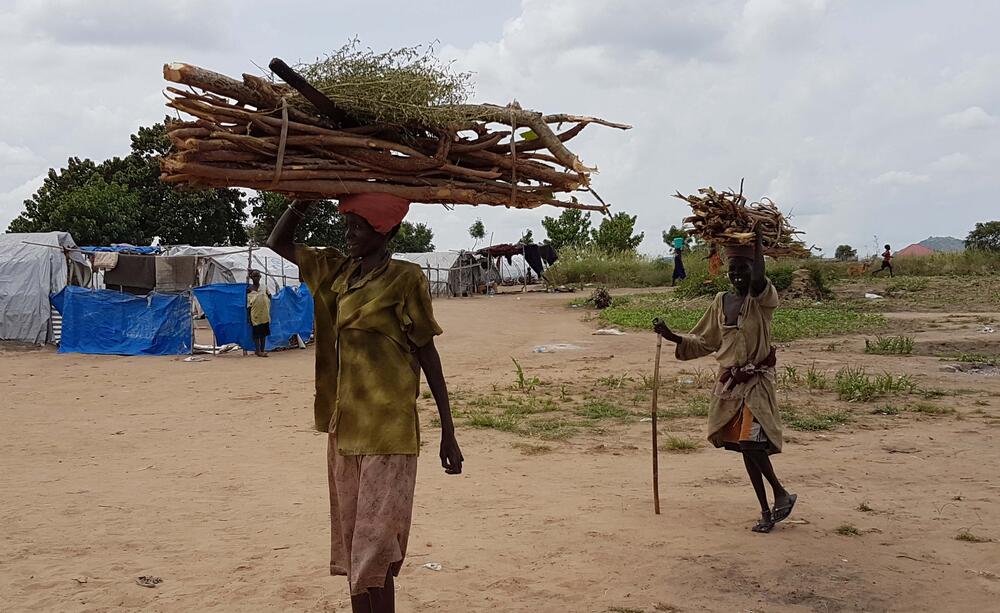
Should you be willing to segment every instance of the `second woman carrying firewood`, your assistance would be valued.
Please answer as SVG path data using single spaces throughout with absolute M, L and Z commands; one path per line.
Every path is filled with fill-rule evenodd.
M 777 291 L 766 276 L 762 234 L 758 227 L 754 246 L 732 246 L 725 249 L 733 291 L 718 293 L 712 304 L 690 334 L 676 334 L 660 321 L 653 329 L 664 338 L 676 344 L 676 359 L 689 360 L 714 354 L 719 366 L 719 377 L 714 386 L 708 421 L 708 439 L 717 447 L 740 452 L 761 509 L 761 519 L 751 530 L 766 533 L 790 515 L 796 501 L 796 495 L 788 492 L 776 476 L 770 457 L 782 449 L 782 426 L 776 401 L 775 350 L 771 343 L 771 320 L 778 303 Z M 772 487 L 774 505 L 769 505 L 764 480 Z

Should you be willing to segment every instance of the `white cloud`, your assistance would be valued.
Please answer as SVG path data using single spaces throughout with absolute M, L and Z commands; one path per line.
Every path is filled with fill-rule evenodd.
M 946 127 L 964 130 L 977 130 L 991 127 L 997 123 L 997 119 L 978 106 L 972 106 L 962 111 L 949 114 L 944 116 L 941 120 L 942 125 Z
M 971 157 L 963 153 L 957 152 L 940 157 L 928 166 L 936 172 L 941 172 L 946 173 L 963 171 L 970 169 L 973 165 L 973 161 Z
M 923 184 L 929 182 L 930 177 L 922 174 L 917 174 L 907 171 L 898 171 L 894 170 L 885 172 L 881 174 L 872 180 L 872 184 L 879 185 L 904 186 Z
M 593 185 L 616 209 L 638 214 L 638 230 L 647 233 L 642 249 L 652 254 L 665 252 L 659 232 L 687 215 L 686 206 L 668 196 L 678 190 L 689 193 L 702 186 L 737 187 L 744 176 L 749 197 L 772 196 L 828 254 L 838 244 L 869 245 L 873 234 L 892 244 L 908 244 L 932 234 L 965 235 L 972 224 L 992 215 L 1000 177 L 988 170 L 1000 166 L 1000 142 L 969 128 L 994 126 L 1000 103 L 1000 53 L 991 27 L 1000 17 L 1000 5 L 963 0 L 950 3 L 863 3 L 856 0 L 524 0 L 520 3 L 370 0 L 345 10 L 343 2 L 301 0 L 286 10 L 261 1 L 106 0 L 8 0 L 0 24 L 0 51 L 7 61 L 0 77 L 1 159 L 21 160 L 6 171 L 0 160 L 0 226 L 16 214 L 33 178 L 75 156 L 99 159 L 127 153 L 129 132 L 163 117 L 161 64 L 184 60 L 235 76 L 277 56 L 294 61 L 331 51 L 354 33 L 375 49 L 441 40 L 441 56 L 477 73 L 477 100 L 504 103 L 516 97 L 526 108 L 603 116 L 635 125 L 626 133 L 591 125 L 571 145 L 586 163 L 600 166 Z M 491 207 L 414 207 L 413 219 L 430 223 L 439 249 L 470 247 L 466 228 L 481 216 L 497 242 L 515 241 L 528 226 L 541 239 L 540 219 L 559 210 L 511 211 Z
M 26 181 L 5 192 L 0 193 L 0 231 L 5 231 L 11 221 L 21 213 L 23 201 L 29 198 L 42 184 L 47 174 L 42 174 Z

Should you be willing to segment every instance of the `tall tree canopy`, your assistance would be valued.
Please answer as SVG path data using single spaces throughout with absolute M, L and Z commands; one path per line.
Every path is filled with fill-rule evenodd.
M 9 225 L 8 232 L 69 231 L 79 245 L 92 245 L 114 243 L 148 244 L 156 236 L 165 244 L 198 244 L 207 245 L 242 244 L 246 242 L 244 202 L 240 191 L 232 189 L 181 191 L 160 182 L 159 157 L 170 148 L 163 123 L 139 129 L 131 138 L 131 153 L 123 158 L 112 158 L 97 164 L 90 159 L 70 158 L 65 168 L 51 169 L 39 190 L 24 203 L 25 210 Z
M 633 234 L 635 224 L 637 216 L 631 216 L 624 212 L 619 212 L 614 215 L 603 219 L 598 229 L 592 231 L 593 245 L 599 249 L 608 253 L 623 252 L 634 252 L 644 238 L 644 233 Z
M 987 222 L 976 223 L 974 228 L 967 236 L 965 243 L 968 249 L 993 252 L 1000 252 L 1000 221 L 991 221 Z
M 565 209 L 558 218 L 546 217 L 542 220 L 542 226 L 546 230 L 548 243 L 558 250 L 567 247 L 584 247 L 589 244 L 591 236 L 591 226 L 590 213 L 585 213 L 577 209 Z

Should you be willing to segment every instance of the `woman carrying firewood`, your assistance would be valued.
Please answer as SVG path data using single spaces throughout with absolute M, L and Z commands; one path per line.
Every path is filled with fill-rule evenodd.
M 775 349 L 771 344 L 771 319 L 778 302 L 777 292 L 765 275 L 764 252 L 761 229 L 757 227 L 754 246 L 732 246 L 725 249 L 729 264 L 729 278 L 735 290 L 717 294 L 711 306 L 690 334 L 676 334 L 661 322 L 654 323 L 654 330 L 664 338 L 676 344 L 676 359 L 691 360 L 714 353 L 720 368 L 718 380 L 714 386 L 708 426 L 708 439 L 717 447 L 740 452 L 761 508 L 761 519 L 751 530 L 766 533 L 791 514 L 797 496 L 788 492 L 776 477 L 769 456 L 781 452 L 782 432 L 775 391 Z M 772 487 L 774 506 L 769 506 L 764 483 L 765 478 Z
M 332 248 L 316 248 L 292 244 L 296 229 L 309 207 L 309 202 L 294 202 L 277 222 L 267 246 L 299 266 L 301 276 L 314 296 L 316 331 L 316 365 L 315 428 L 328 434 L 328 466 L 332 535 L 330 574 L 348 576 L 353 612 L 390 613 L 394 610 L 394 582 L 404 559 L 411 522 L 419 440 L 416 405 L 421 368 L 437 404 L 442 430 L 440 461 L 447 474 L 461 474 L 463 458 L 455 434 L 441 362 L 432 338 L 442 332 L 433 318 L 428 282 L 418 265 L 391 259 L 387 244 L 394 237 L 409 207 L 409 202 L 392 195 L 378 193 L 347 196 L 340 200 L 340 211 L 346 218 L 347 256 Z

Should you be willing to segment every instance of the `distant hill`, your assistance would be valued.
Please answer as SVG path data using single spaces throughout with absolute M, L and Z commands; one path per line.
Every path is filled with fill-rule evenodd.
M 952 237 L 930 237 L 916 244 L 918 244 L 937 252 L 960 252 L 965 250 L 965 244 L 963 240 Z

